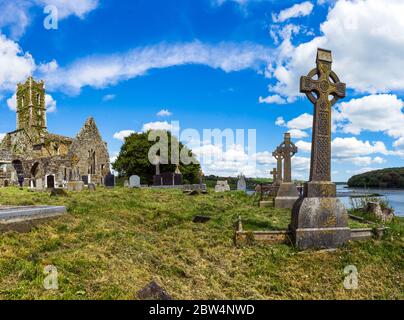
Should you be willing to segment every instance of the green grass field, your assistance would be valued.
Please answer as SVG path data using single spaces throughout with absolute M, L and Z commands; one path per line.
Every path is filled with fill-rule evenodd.
M 234 225 L 239 215 L 243 218 L 245 230 L 286 229 L 289 222 L 290 212 L 286 210 L 262 209 L 253 204 L 253 198 L 238 192 L 192 196 L 182 194 L 180 190 L 161 190 L 116 188 L 111 190 L 100 188 L 95 192 L 70 193 L 68 198 L 51 198 L 48 193 L 36 193 L 14 188 L 0 189 L 2 205 L 28 205 L 47 204 L 67 206 L 69 214 L 65 217 L 42 224 L 25 234 L 10 232 L 0 235 L 0 299 L 135 299 L 136 292 L 155 279 L 174 299 L 404 299 L 404 221 L 398 218 L 385 238 L 379 241 L 356 242 L 334 252 L 314 251 L 299 252 L 287 245 L 264 246 L 254 245 L 235 247 L 233 243 Z M 343 287 L 344 267 L 355 264 L 359 272 L 359 289 L 347 290 Z M 55 265 L 58 271 L 59 290 L 44 290 L 43 285 L 44 276 L 43 270 L 46 265 Z M 213 218 L 207 224 L 194 224 L 191 219 L 196 215 L 207 215 Z M 353 227 L 361 225 L 353 223 Z

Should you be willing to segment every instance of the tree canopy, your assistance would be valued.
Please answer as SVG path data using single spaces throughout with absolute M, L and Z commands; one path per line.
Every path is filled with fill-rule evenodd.
M 404 168 L 386 168 L 388 169 L 377 170 L 365 173 L 351 177 L 348 182 L 349 187 L 374 188 L 404 188 Z
M 161 134 L 168 136 L 168 159 L 171 159 L 171 147 L 172 143 L 179 145 L 179 150 L 183 153 L 187 153 L 192 160 L 193 160 L 191 164 L 180 163 L 179 169 L 183 175 L 184 183 L 199 183 L 199 175 L 201 168 L 191 150 L 179 142 L 177 138 L 167 131 L 150 131 L 142 133 L 134 133 L 126 138 L 118 156 L 116 160 L 113 164 L 113 169 L 117 171 L 120 176 L 128 177 L 132 175 L 137 175 L 141 178 L 142 184 L 152 184 L 156 170 L 156 166 L 149 161 L 149 152 L 152 147 L 156 145 L 156 141 L 149 141 L 149 134 L 152 133 L 158 136 Z M 176 168 L 175 164 L 169 162 L 169 164 L 160 164 L 160 169 L 161 173 L 166 172 L 174 172 Z

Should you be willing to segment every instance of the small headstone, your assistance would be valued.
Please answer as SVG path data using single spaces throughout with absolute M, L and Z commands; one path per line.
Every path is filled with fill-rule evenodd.
M 132 188 L 139 188 L 141 184 L 140 183 L 140 177 L 136 175 L 132 175 L 129 180 L 129 186 Z
M 84 182 L 82 181 L 69 181 L 67 184 L 67 189 L 68 191 L 79 192 L 83 190 L 84 188 Z
M 96 191 L 96 185 L 93 183 L 89 183 L 88 186 L 88 190 L 91 191 Z
M 229 186 L 227 181 L 219 181 L 221 180 L 217 181 L 217 183 L 215 187 L 215 192 L 223 192 L 230 191 L 230 186 Z
M 110 173 L 106 175 L 105 180 L 105 186 L 108 188 L 114 188 L 115 186 L 115 176 L 111 173 Z
M 41 179 L 36 179 L 35 182 L 35 189 L 38 190 L 43 190 L 43 180 Z
M 244 193 L 247 189 L 246 182 L 244 175 L 241 175 L 238 180 L 237 186 L 237 190 L 240 191 L 244 191 Z
M 63 189 L 56 188 L 52 188 L 51 191 L 50 196 L 53 197 L 58 197 L 63 196 L 61 197 L 66 197 L 68 196 L 67 192 Z
M 4 180 L 4 187 L 8 187 L 9 185 L 9 181 L 8 180 Z
M 130 186 L 129 184 L 129 180 L 125 180 L 124 183 L 124 187 L 126 188 Z
M 165 289 L 160 286 L 154 281 L 152 281 L 146 286 L 144 288 L 137 292 L 137 298 L 141 300 L 172 300 L 172 298 L 165 290 Z
M 195 216 L 193 219 L 193 222 L 196 223 L 205 223 L 211 220 L 211 218 L 206 216 L 202 216 L 198 215 L 199 216 Z
M 87 175 L 83 175 L 82 177 L 82 181 L 83 181 L 85 185 L 88 185 L 89 181 L 89 176 Z

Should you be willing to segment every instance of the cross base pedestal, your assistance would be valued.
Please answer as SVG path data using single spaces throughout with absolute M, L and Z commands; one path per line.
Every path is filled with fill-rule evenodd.
M 299 196 L 297 190 L 297 188 L 295 184 L 291 182 L 282 182 L 279 188 L 277 195 L 275 199 L 275 208 L 277 208 L 292 209 L 296 201 L 298 200 Z
M 351 232 L 348 226 L 348 216 L 346 208 L 341 201 L 337 198 L 314 197 L 310 198 L 300 198 L 295 204 L 292 211 L 292 221 L 289 227 L 291 231 L 294 245 L 301 250 L 309 249 L 336 248 L 348 242 L 350 238 Z
M 336 186 L 334 183 L 326 181 L 312 181 L 304 184 L 304 197 L 312 198 L 313 197 L 326 197 L 324 198 L 332 197 L 336 197 Z

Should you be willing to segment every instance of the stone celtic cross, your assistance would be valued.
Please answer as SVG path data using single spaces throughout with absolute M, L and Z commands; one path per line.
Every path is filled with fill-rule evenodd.
M 285 133 L 284 138 L 284 142 L 278 147 L 280 152 L 282 153 L 282 156 L 284 160 L 284 168 L 283 181 L 286 182 L 292 182 L 291 171 L 291 158 L 298 152 L 297 148 L 293 142 L 291 141 L 291 137 L 290 133 Z
M 279 147 L 277 147 L 277 149 L 273 152 L 273 156 L 277 161 L 277 172 L 276 181 L 277 183 L 281 183 L 283 178 L 282 176 L 282 172 L 283 164 L 282 166 L 283 157 L 282 153 L 279 149 Z
M 274 184 L 277 180 L 277 170 L 276 168 L 272 168 L 274 169 L 269 173 L 272 174 L 273 178 L 273 182 Z
M 314 113 L 311 157 L 310 178 L 310 182 L 331 182 L 331 118 L 332 106 L 340 99 L 345 97 L 346 93 L 346 84 L 341 82 L 336 74 L 332 69 L 332 54 L 330 50 L 318 49 L 317 58 L 317 67 L 309 72 L 307 76 L 301 77 L 300 84 L 300 92 L 305 93 L 308 98 L 314 105 Z

